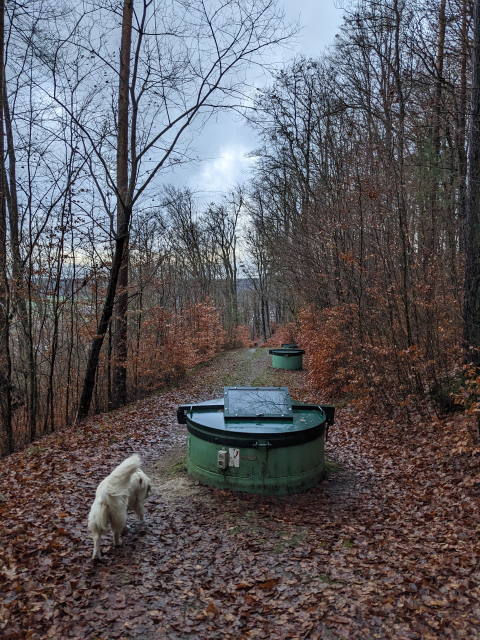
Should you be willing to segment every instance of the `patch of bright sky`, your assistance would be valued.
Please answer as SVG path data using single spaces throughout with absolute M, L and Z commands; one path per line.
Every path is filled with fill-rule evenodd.
M 231 146 L 227 145 L 220 149 L 220 155 L 208 161 L 203 162 L 199 171 L 190 178 L 189 183 L 195 183 L 197 180 L 202 191 L 213 192 L 220 192 L 224 191 L 226 185 L 233 185 L 239 181 L 238 177 L 244 175 L 252 161 L 247 155 L 250 149 L 232 140 Z
M 258 145 L 255 132 L 232 112 L 221 113 L 214 121 L 207 124 L 194 144 L 201 161 L 192 165 L 184 166 L 168 176 L 166 181 L 171 182 L 178 186 L 188 186 L 202 198 L 215 199 L 238 183 L 244 182 L 248 177 L 248 170 L 254 160 L 246 156 Z M 318 56 L 326 47 L 332 43 L 342 21 L 342 10 L 336 7 L 338 0 L 285 0 L 284 7 L 287 23 L 299 22 L 302 28 L 294 43 L 287 49 L 279 50 L 273 63 L 281 64 L 300 54 L 312 57 Z

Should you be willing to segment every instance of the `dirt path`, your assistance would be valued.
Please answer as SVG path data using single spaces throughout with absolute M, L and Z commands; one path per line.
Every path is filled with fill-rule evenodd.
M 250 386 L 254 385 L 263 386 L 285 384 L 285 375 L 269 367 L 271 359 L 267 349 L 250 348 L 221 354 L 216 360 L 202 365 L 189 374 L 193 387 L 194 394 L 188 399 L 198 402 L 216 397 L 223 397 L 224 386 Z M 184 425 L 170 425 L 176 436 L 176 441 L 181 443 L 177 444 L 167 453 L 163 453 L 156 459 L 148 461 L 144 468 L 151 479 L 156 492 L 166 500 L 171 502 L 178 498 L 189 497 L 199 493 L 198 483 L 191 483 L 186 474 L 186 441 L 187 431 Z M 287 373 L 287 379 L 302 376 L 300 372 Z M 196 385 L 195 380 L 198 376 L 201 381 L 201 389 Z
M 293 397 L 301 400 L 306 391 L 304 373 L 272 370 L 266 349 L 229 351 L 192 372 L 179 387 L 112 414 L 95 417 L 76 433 L 57 434 L 2 462 L 0 509 L 0 638 L 88 638 L 92 640 L 119 638 L 190 640 L 269 638 L 275 639 L 474 638 L 478 640 L 480 623 L 477 516 L 478 501 L 474 484 L 468 489 L 449 471 L 451 456 L 438 432 L 386 429 L 383 421 L 346 409 L 340 412 L 328 446 L 329 477 L 313 489 L 297 496 L 268 498 L 207 488 L 189 480 L 185 471 L 185 428 L 176 423 L 175 411 L 179 404 L 219 397 L 225 385 L 289 385 Z M 141 453 L 155 489 L 146 504 L 148 525 L 140 525 L 129 515 L 130 530 L 121 549 L 112 548 L 110 537 L 103 538 L 103 561 L 91 563 L 92 544 L 86 532 L 86 519 L 97 483 L 122 459 L 134 452 Z

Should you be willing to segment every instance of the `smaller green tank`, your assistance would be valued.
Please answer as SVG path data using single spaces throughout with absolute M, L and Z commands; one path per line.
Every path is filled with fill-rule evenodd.
M 296 348 L 283 348 L 281 349 L 270 349 L 268 353 L 272 355 L 272 367 L 287 370 L 298 370 L 303 368 L 303 356 L 306 351 Z

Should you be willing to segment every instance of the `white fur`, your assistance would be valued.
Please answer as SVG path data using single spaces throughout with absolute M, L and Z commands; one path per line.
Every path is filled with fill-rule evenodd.
M 144 521 L 144 502 L 150 490 L 150 483 L 148 477 L 139 469 L 141 462 L 140 457 L 135 454 L 123 462 L 106 478 L 100 483 L 97 489 L 95 500 L 91 508 L 88 520 L 88 526 L 94 541 L 94 549 L 92 559 L 101 558 L 100 541 L 102 533 L 112 527 L 115 546 L 121 545 L 121 534 L 126 529 L 127 515 L 127 509 L 134 510 L 139 520 Z
M 127 506 L 128 510 L 134 511 L 140 521 L 144 522 L 144 502 L 150 491 L 151 487 L 149 479 L 143 471 L 139 469 L 138 471 L 131 476 L 131 478 L 128 489 L 128 504 Z

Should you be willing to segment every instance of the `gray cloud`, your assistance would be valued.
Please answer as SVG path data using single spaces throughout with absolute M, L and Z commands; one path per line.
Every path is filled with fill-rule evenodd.
M 246 179 L 249 166 L 253 160 L 244 156 L 256 148 L 257 142 L 255 134 L 237 114 L 230 112 L 219 114 L 214 121 L 208 122 L 194 142 L 194 146 L 200 161 L 194 165 L 188 165 L 178 168 L 175 173 L 164 176 L 166 182 L 171 182 L 179 186 L 187 186 L 196 191 L 203 197 L 213 199 L 233 185 Z M 275 58 L 271 58 L 268 63 L 278 65 L 301 53 L 314 57 L 332 42 L 341 22 L 342 11 L 335 7 L 336 0 L 287 0 L 284 4 L 287 23 L 299 22 L 301 30 L 294 43 L 287 49 L 277 50 Z M 266 82 L 266 78 L 258 80 L 259 85 Z

